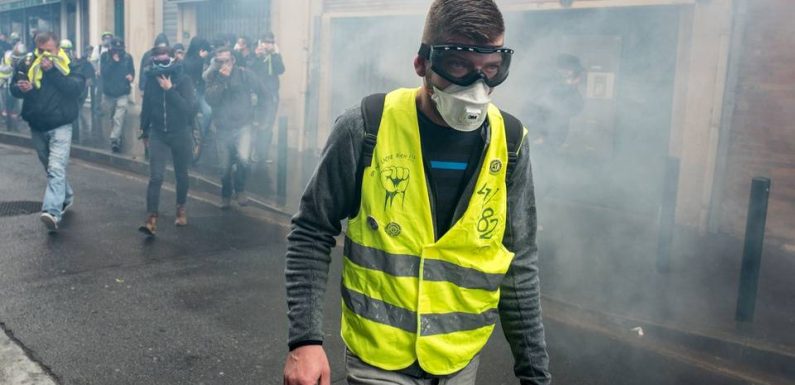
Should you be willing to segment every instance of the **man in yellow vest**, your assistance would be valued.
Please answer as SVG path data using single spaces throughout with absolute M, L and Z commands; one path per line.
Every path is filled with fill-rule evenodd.
M 348 384 L 427 384 L 474 385 L 480 352 L 490 336 L 499 317 L 515 358 L 515 372 L 521 384 L 549 384 L 548 358 L 541 316 L 536 241 L 536 216 L 528 145 L 522 124 L 490 103 L 492 90 L 506 80 L 513 51 L 503 46 L 505 29 L 502 14 L 492 0 L 434 0 L 427 18 L 421 47 L 413 65 L 423 81 L 423 86 L 365 98 L 360 109 L 349 110 L 337 120 L 319 165 L 303 197 L 290 234 L 286 265 L 290 352 L 285 363 L 284 380 L 287 385 L 330 385 L 330 368 L 323 347 L 322 308 L 334 238 L 341 232 L 341 221 L 348 217 L 342 275 L 342 336 L 345 343 Z

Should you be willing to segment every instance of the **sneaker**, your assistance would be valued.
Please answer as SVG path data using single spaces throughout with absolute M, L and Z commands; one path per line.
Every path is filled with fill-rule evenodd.
M 40 215 L 40 219 L 41 221 L 46 227 L 50 233 L 52 233 L 57 232 L 58 228 L 58 223 L 57 219 L 51 214 L 46 212 Z
M 117 154 L 121 152 L 121 147 L 118 143 L 114 143 L 111 145 L 111 149 L 113 153 Z
M 242 192 L 237 194 L 236 198 L 237 202 L 239 205 L 244 207 L 248 205 L 249 203 L 249 199 L 246 193 Z
M 221 210 L 229 210 L 231 207 L 231 198 L 225 197 L 227 198 L 222 198 L 222 201 L 220 206 Z

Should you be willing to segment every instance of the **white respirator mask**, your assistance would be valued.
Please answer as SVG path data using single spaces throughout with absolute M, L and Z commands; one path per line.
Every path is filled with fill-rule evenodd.
M 431 97 L 435 103 L 439 113 L 446 123 L 458 131 L 467 132 L 475 131 L 482 126 L 487 117 L 488 107 L 491 101 L 490 89 L 482 79 L 468 86 L 463 86 L 452 84 L 443 90 L 433 85 L 434 92 Z

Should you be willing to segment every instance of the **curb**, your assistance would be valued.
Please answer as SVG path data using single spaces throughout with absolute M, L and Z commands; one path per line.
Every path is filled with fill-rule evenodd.
M 646 337 L 652 344 L 656 341 L 710 357 L 733 369 L 746 368 L 746 363 L 753 362 L 753 366 L 749 371 L 778 378 L 791 379 L 795 378 L 795 352 L 790 349 L 738 336 L 686 329 L 672 325 L 665 325 L 652 322 L 589 309 L 542 295 L 545 316 L 555 321 L 599 329 L 611 334 L 633 337 Z
M 78 145 L 72 144 L 71 149 L 71 157 L 73 158 L 145 177 L 149 177 L 149 169 L 148 162 Z M 293 215 L 280 208 L 267 198 L 253 194 L 249 194 L 250 206 L 275 214 L 279 220 L 289 221 Z M 194 172 L 189 172 L 190 188 L 199 192 L 217 195 L 221 189 L 220 184 Z M 17 133 L 0 132 L 0 143 L 28 148 L 32 148 L 31 140 L 29 136 Z M 166 170 L 166 178 L 174 178 L 173 168 L 169 166 Z

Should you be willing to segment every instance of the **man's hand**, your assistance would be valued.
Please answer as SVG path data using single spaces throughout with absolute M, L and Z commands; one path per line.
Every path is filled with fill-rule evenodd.
M 232 66 L 228 64 L 226 64 L 220 68 L 219 72 L 222 76 L 227 77 L 229 77 L 231 74 L 232 70 Z
M 29 81 L 25 80 L 21 80 L 17 82 L 17 86 L 21 92 L 26 93 L 32 90 L 33 88 L 32 84 Z
M 330 367 L 325 351 L 321 345 L 307 345 L 295 349 L 289 353 L 285 364 L 284 373 L 284 385 L 330 385 L 330 378 L 331 374 Z
M 166 91 L 170 90 L 173 86 L 173 85 L 169 77 L 165 75 L 162 75 L 156 78 L 159 84 L 164 91 Z
M 133 82 L 134 78 L 131 74 L 129 74 L 125 77 L 128 82 Z
M 42 70 L 47 71 L 48 71 L 53 68 L 53 63 L 49 58 L 45 57 L 43 58 L 42 58 L 40 66 Z
M 112 56 L 112 60 L 116 62 L 119 62 L 121 59 L 119 53 L 113 53 Z

